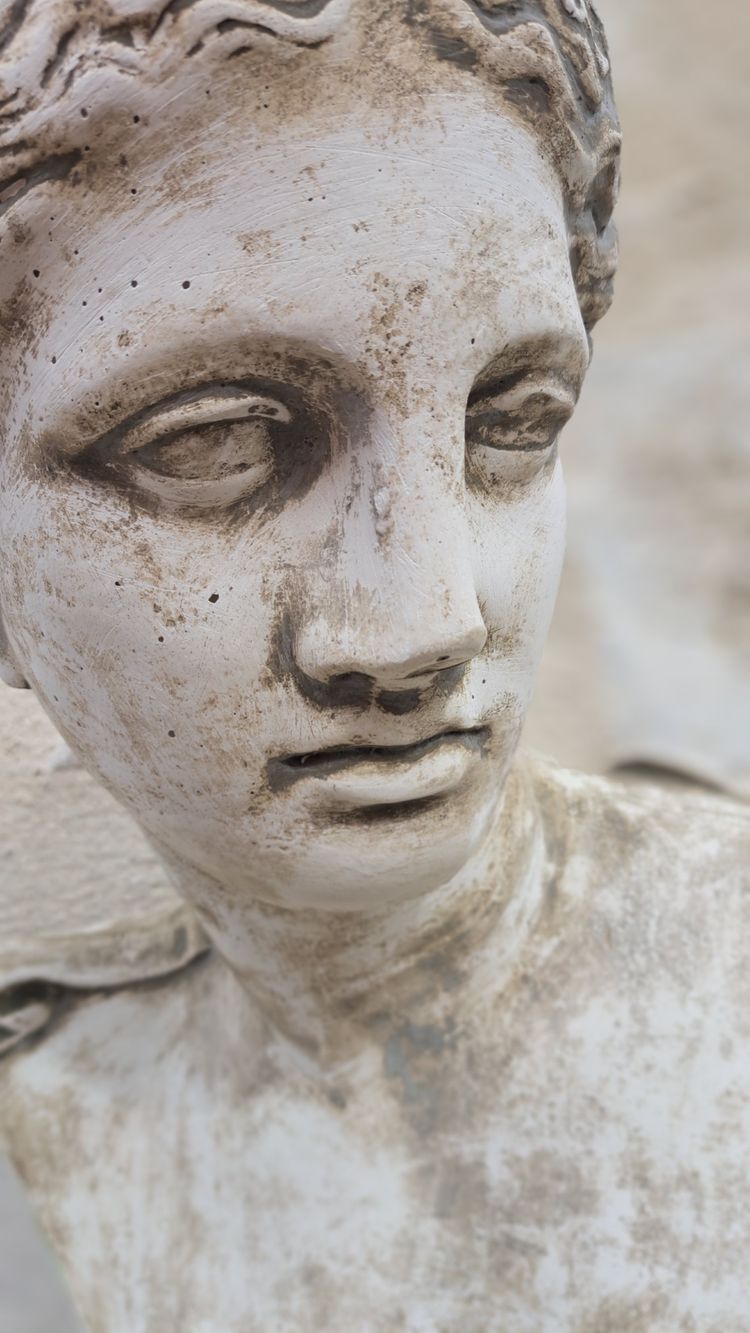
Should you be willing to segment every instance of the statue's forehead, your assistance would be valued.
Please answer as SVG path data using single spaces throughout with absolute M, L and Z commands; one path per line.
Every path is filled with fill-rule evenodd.
M 98 170 L 78 186 L 78 199 L 101 199 L 114 191 L 126 205 L 145 188 L 148 209 L 159 209 L 166 201 L 174 215 L 195 213 L 219 200 L 230 226 L 235 215 L 264 209 L 267 225 L 283 226 L 300 198 L 312 202 L 366 203 L 373 214 L 385 217 L 395 195 L 426 198 L 460 191 L 467 211 L 487 201 L 501 215 L 518 199 L 539 209 L 562 198 L 561 182 L 537 137 L 512 110 L 500 114 L 481 84 L 468 84 L 447 101 L 440 90 L 416 99 L 410 116 L 372 101 L 362 89 L 349 92 L 345 117 L 330 114 L 322 104 L 300 123 L 292 118 L 248 119 L 240 96 L 233 106 L 228 95 L 219 133 L 212 112 L 199 120 L 182 102 L 171 121 L 156 101 L 150 119 L 131 139 L 125 152 L 105 170 Z M 290 189 L 283 210 L 274 197 Z
M 385 130 L 378 136 L 368 115 L 330 132 L 312 122 L 305 137 L 279 128 L 273 140 L 251 135 L 186 152 L 183 138 L 147 129 L 124 163 L 81 183 L 72 200 L 63 185 L 45 194 L 52 226 L 34 225 L 31 242 L 8 251 L 4 280 L 28 285 L 33 302 L 46 305 L 49 325 L 73 322 L 104 336 L 115 312 L 141 323 L 158 307 L 159 318 L 189 310 L 211 275 L 205 307 L 261 308 L 313 320 L 336 306 L 345 325 L 352 295 L 360 299 L 385 274 L 395 294 L 416 278 L 439 291 L 447 284 L 455 297 L 465 281 L 479 281 L 485 306 L 520 273 L 517 257 L 521 248 L 567 274 L 567 242 L 559 183 L 531 135 L 521 126 L 503 126 L 480 105 L 463 101 L 445 114 L 439 136 L 419 124 L 404 130 L 397 140 Z M 323 283 L 313 306 L 304 297 Z
M 227 182 L 226 193 L 176 214 L 167 201 L 159 209 L 137 194 L 121 213 L 113 209 L 87 218 L 85 206 L 75 220 L 81 248 L 70 262 L 70 246 L 51 256 L 35 285 L 46 292 L 48 316 L 44 330 L 27 362 L 29 399 L 35 415 L 53 422 L 75 442 L 155 398 L 207 380 L 258 375 L 319 394 L 328 386 L 372 396 L 403 412 L 428 388 L 432 407 L 466 396 L 475 375 L 513 339 L 564 336 L 573 361 L 587 349 L 571 273 L 560 195 L 547 186 L 545 163 L 528 157 L 521 139 L 516 145 L 517 191 L 506 177 L 506 200 L 466 161 L 466 175 L 423 159 L 355 151 L 341 138 L 322 146 L 315 172 L 299 171 L 293 158 L 275 171 L 273 193 L 262 179 L 251 210 L 236 183 Z M 310 145 L 299 145 L 298 163 L 310 160 Z M 468 195 L 473 178 L 483 181 L 471 202 Z
M 600 27 L 588 0 L 357 0 L 115 0 L 7 0 L 0 4 L 0 236 L 8 230 L 11 248 L 37 242 L 36 209 L 42 235 L 105 185 L 124 186 L 146 139 L 148 123 L 158 124 L 163 140 L 150 136 L 153 174 L 128 183 L 129 190 L 151 190 L 156 207 L 166 187 L 174 212 L 194 206 L 183 185 L 209 192 L 215 182 L 200 182 L 200 158 L 219 172 L 223 153 L 251 138 L 273 145 L 284 128 L 306 137 L 316 116 L 326 115 L 329 127 L 350 121 L 354 109 L 367 102 L 372 133 L 385 130 L 397 141 L 403 128 L 420 122 L 436 141 L 443 132 L 444 108 L 479 94 L 497 118 L 486 134 L 488 144 L 502 143 L 503 127 L 511 117 L 525 124 L 551 162 L 565 192 L 579 298 L 589 326 L 608 305 L 614 261 L 614 234 L 608 223 L 617 186 L 617 136 Z M 171 166 L 163 160 L 169 138 L 182 150 Z M 25 312 L 7 310 L 5 324 L 21 329 Z M 435 106 L 434 91 L 442 93 L 442 106 Z

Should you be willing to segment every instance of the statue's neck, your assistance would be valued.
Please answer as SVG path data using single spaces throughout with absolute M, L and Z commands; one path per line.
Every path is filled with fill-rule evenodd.
M 222 928 L 207 922 L 207 928 L 229 969 L 223 1002 L 239 1008 L 250 1002 L 294 1055 L 312 1071 L 331 1071 L 377 1050 L 406 1025 L 445 1030 L 459 1025 L 488 993 L 496 994 L 511 974 L 538 913 L 542 894 L 544 850 L 540 822 L 528 775 L 522 767 L 513 771 L 484 844 L 456 878 L 426 896 L 378 911 L 334 912 L 284 909 L 255 899 L 224 918 Z M 182 884 L 192 901 L 207 901 L 206 885 Z

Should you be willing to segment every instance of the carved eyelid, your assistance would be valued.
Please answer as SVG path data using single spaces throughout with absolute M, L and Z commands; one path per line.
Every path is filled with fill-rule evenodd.
M 523 406 L 528 400 L 541 397 L 547 398 L 551 407 L 558 405 L 572 412 L 576 403 L 575 393 L 557 380 L 536 381 L 525 378 L 507 385 L 503 384 L 480 386 L 470 396 L 467 411 L 481 407 L 490 401 L 510 411 Z
M 257 418 L 289 424 L 293 418 L 289 408 L 279 401 L 266 395 L 239 392 L 233 396 L 208 395 L 203 398 L 176 405 L 135 424 L 122 437 L 120 452 L 126 454 L 134 453 L 146 446 L 158 443 L 160 439 L 201 426 Z

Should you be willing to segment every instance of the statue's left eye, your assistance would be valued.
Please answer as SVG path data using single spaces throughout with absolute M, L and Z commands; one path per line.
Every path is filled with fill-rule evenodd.
M 494 480 L 524 482 L 536 476 L 554 455 L 559 434 L 571 416 L 574 404 L 573 400 L 554 391 L 517 389 L 496 393 L 490 390 L 472 395 L 467 407 L 466 424 L 467 476 L 477 482 L 490 483 Z

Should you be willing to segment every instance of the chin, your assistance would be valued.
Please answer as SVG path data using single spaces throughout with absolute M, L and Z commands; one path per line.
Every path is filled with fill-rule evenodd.
M 491 810 L 484 818 L 475 811 L 468 827 L 465 818 L 451 818 L 436 807 L 432 811 L 400 816 L 389 822 L 385 816 L 377 823 L 354 828 L 309 849 L 305 862 L 294 868 L 289 868 L 274 900 L 289 908 L 329 911 L 373 911 L 423 897 L 447 884 L 460 874 L 482 846 L 492 817 Z
M 243 900 L 262 901 L 291 910 L 303 910 L 367 912 L 425 897 L 457 877 L 483 846 L 497 809 L 498 790 L 477 802 L 476 791 L 469 795 L 452 793 L 440 799 L 361 811 L 325 825 L 297 831 L 294 848 L 284 853 L 257 845 L 243 862 L 252 868 L 251 874 L 230 866 L 205 868 L 214 886 L 220 882 L 225 900 L 230 896 L 239 907 Z M 167 854 L 174 875 L 193 898 L 194 873 Z

